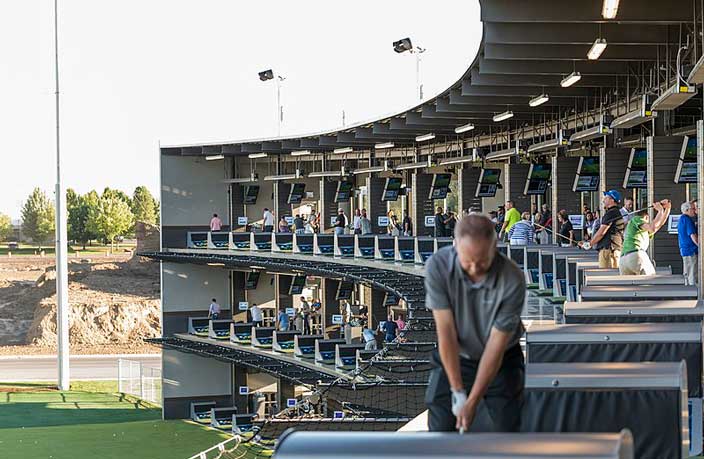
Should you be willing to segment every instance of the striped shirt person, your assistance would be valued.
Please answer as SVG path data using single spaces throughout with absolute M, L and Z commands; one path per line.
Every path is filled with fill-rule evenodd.
M 508 233 L 510 245 L 529 245 L 534 243 L 534 227 L 530 221 L 530 212 L 524 212 L 521 216 L 521 220 L 512 226 Z

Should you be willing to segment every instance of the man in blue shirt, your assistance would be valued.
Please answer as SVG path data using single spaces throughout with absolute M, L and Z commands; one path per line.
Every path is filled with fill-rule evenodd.
M 381 325 L 381 329 L 385 334 L 385 342 L 391 342 L 395 340 L 398 333 L 398 326 L 391 315 L 389 315 L 387 320 Z
M 278 330 L 284 332 L 289 330 L 290 323 L 289 321 L 289 317 L 285 310 L 281 309 L 283 310 L 279 310 L 278 317 L 277 316 L 278 322 Z
M 683 273 L 688 285 L 696 285 L 697 281 L 698 266 L 698 233 L 696 223 L 697 209 L 695 200 L 692 202 L 684 202 L 681 206 L 681 215 L 678 222 L 678 242 L 680 251 L 683 261 Z

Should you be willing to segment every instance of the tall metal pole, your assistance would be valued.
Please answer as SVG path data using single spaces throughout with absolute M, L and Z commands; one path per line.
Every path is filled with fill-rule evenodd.
M 66 200 L 65 192 L 61 180 L 60 143 L 60 127 L 59 118 L 60 112 L 58 30 L 58 0 L 54 0 L 55 52 L 55 99 L 56 137 L 56 179 L 55 192 L 56 210 L 55 214 L 56 222 L 55 254 L 56 258 L 56 290 L 57 312 L 57 329 L 58 379 L 58 386 L 60 390 L 69 390 L 70 386 L 69 361 L 69 315 L 67 261 L 67 233 Z
M 276 82 L 277 98 L 277 137 L 281 137 L 281 126 L 283 119 L 283 109 L 281 103 L 281 84 L 282 78 L 278 74 L 275 78 Z
M 419 97 L 419 101 L 423 99 L 423 90 L 421 80 L 421 76 L 420 72 L 421 66 L 421 55 L 422 51 L 415 51 L 416 63 L 416 84 Z

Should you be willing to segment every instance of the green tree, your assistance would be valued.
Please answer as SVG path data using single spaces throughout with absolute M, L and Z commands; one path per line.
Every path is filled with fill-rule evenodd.
M 55 234 L 55 210 L 53 204 L 42 190 L 35 188 L 26 201 L 22 209 L 22 226 L 23 232 L 39 245 L 41 251 L 42 244 Z
M 101 196 L 96 207 L 90 209 L 88 219 L 88 229 L 111 243 L 111 249 L 117 236 L 126 234 L 134 224 L 134 217 L 130 208 L 126 202 L 113 194 L 108 193 Z
M 71 189 L 67 189 L 67 196 L 68 226 L 68 239 L 81 243 L 84 250 L 87 243 L 94 239 L 97 239 L 99 235 L 89 227 L 88 220 L 91 210 L 97 208 L 100 199 L 96 192 L 92 191 L 84 195 L 78 195 Z
M 10 217 L 0 212 L 0 241 L 6 241 L 12 233 L 12 226 Z
M 132 205 L 132 201 L 130 197 L 125 193 L 123 191 L 106 187 L 103 191 L 101 197 L 113 197 L 119 199 L 127 204 L 131 209 Z
M 136 221 L 139 221 L 152 224 L 156 224 L 156 202 L 155 200 L 149 191 L 145 186 L 139 186 L 135 188 L 131 202 L 132 203 L 131 208 L 133 214 Z

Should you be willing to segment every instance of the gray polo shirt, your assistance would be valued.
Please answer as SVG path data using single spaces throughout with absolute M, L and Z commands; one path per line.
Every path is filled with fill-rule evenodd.
M 454 315 L 462 357 L 474 360 L 480 359 L 493 327 L 499 330 L 512 333 L 509 347 L 517 344 L 524 331 L 520 315 L 524 305 L 526 290 L 524 274 L 515 264 L 504 255 L 497 252 L 491 267 L 484 280 L 478 283 L 472 282 L 461 267 L 455 248 L 450 245 L 439 250 L 428 260 L 425 270 L 426 306 L 432 310 L 451 309 Z

